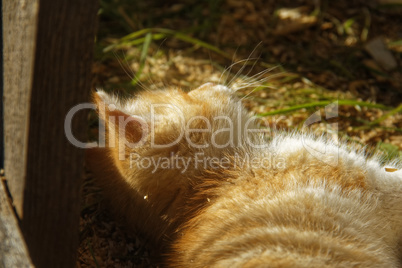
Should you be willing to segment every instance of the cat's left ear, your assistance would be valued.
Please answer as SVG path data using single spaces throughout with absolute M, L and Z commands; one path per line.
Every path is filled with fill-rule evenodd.
M 106 128 L 109 132 L 109 138 L 116 139 L 116 141 L 120 141 L 124 140 L 128 145 L 129 143 L 133 144 L 137 143 L 144 139 L 149 131 L 149 127 L 147 122 L 142 118 L 138 116 L 128 114 L 124 109 L 119 99 L 115 97 L 110 95 L 103 91 L 98 91 L 93 94 L 93 99 L 97 107 L 98 114 L 100 119 L 105 125 Z

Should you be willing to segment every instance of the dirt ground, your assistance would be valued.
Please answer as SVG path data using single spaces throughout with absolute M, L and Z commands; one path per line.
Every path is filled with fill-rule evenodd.
M 271 135 L 271 129 L 292 130 L 301 128 L 305 120 L 316 111 L 323 113 L 326 105 L 337 101 L 338 117 L 330 122 L 325 121 L 309 126 L 318 133 L 325 133 L 352 143 L 367 146 L 368 150 L 381 154 L 387 159 L 402 158 L 402 3 L 397 0 L 311 1 L 235 0 L 197 1 L 193 0 L 175 1 L 156 1 L 102 0 L 101 4 L 99 30 L 95 52 L 96 60 L 93 66 L 94 77 L 93 88 L 101 88 L 125 97 L 144 87 L 151 89 L 167 87 L 179 87 L 187 91 L 208 82 L 225 83 L 235 88 L 249 110 L 261 116 L 261 125 Z M 135 234 L 128 234 L 106 211 L 99 191 L 88 172 L 84 186 L 81 219 L 80 248 L 78 254 L 77 267 L 152 267 L 152 254 Z M 92 114 L 89 119 L 91 126 L 90 137 L 96 137 L 96 115 Z

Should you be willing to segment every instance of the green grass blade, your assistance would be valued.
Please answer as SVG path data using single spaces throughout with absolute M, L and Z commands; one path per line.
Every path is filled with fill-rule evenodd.
M 100 268 L 100 267 L 97 260 L 95 256 L 94 249 L 93 251 L 92 245 L 90 241 L 91 240 L 87 240 L 87 245 L 93 259 L 95 263 L 96 268 Z
M 380 117 L 369 124 L 371 126 L 376 125 L 380 123 L 385 120 L 385 119 L 398 113 L 402 112 L 402 104 L 401 104 L 396 108 L 394 109 Z
M 123 47 L 130 47 L 134 46 L 141 45 L 146 41 L 146 37 L 142 37 L 130 41 L 126 41 L 117 43 L 115 43 L 104 48 L 103 51 L 104 52 L 108 52 L 114 49 L 119 49 Z M 166 34 L 152 34 L 152 40 L 156 41 L 159 40 L 166 38 Z
M 181 33 L 176 33 L 174 36 L 179 39 L 186 42 L 191 43 L 198 46 L 202 47 L 215 52 L 226 58 L 231 59 L 231 58 L 228 54 L 216 47 L 198 39 L 194 38 L 191 37 Z
M 216 47 L 212 45 L 198 39 L 189 36 L 180 32 L 168 29 L 162 28 L 150 28 L 151 31 L 154 32 L 162 33 L 170 35 L 185 42 L 200 46 L 207 49 L 215 52 L 227 58 L 231 59 L 231 58 L 228 54 Z
M 353 106 L 358 106 L 372 108 L 376 108 L 384 110 L 389 110 L 389 107 L 379 104 L 375 104 L 367 102 L 361 102 L 353 100 L 328 100 L 330 101 L 325 101 L 313 102 L 294 106 L 286 108 L 263 113 L 256 115 L 259 117 L 269 116 L 281 114 L 284 114 L 298 110 L 303 109 L 319 107 L 324 107 L 332 103 L 337 102 L 338 105 Z
M 146 28 L 132 33 L 121 38 L 120 41 L 122 42 L 130 40 L 136 39 L 149 33 L 152 32 L 152 28 Z
M 120 39 L 120 43 L 126 43 L 140 38 L 144 35 L 151 33 L 155 34 L 156 33 L 168 35 L 188 43 L 202 47 L 217 53 L 225 57 L 226 58 L 231 59 L 231 57 L 226 53 L 215 46 L 212 45 L 198 39 L 189 36 L 183 33 L 176 31 L 168 29 L 162 28 L 146 28 L 127 35 Z
M 397 41 L 393 41 L 389 43 L 388 44 L 389 47 L 393 47 L 402 46 L 402 40 L 395 40 Z
M 352 26 L 355 22 L 355 19 L 353 18 L 351 18 L 347 20 L 343 23 L 344 30 L 347 34 L 348 32 L 348 30 L 349 32 Z
M 112 44 L 108 46 L 103 49 L 104 52 L 108 52 L 112 50 L 120 47 L 123 45 L 136 45 L 141 44 L 145 41 L 145 37 L 142 36 L 146 35 L 151 32 L 151 29 L 149 28 L 146 29 L 140 30 L 132 33 L 123 37 L 116 43 Z
M 152 33 L 147 33 L 144 40 L 143 46 L 140 57 L 140 64 L 139 69 L 136 73 L 135 76 L 131 82 L 131 83 L 134 87 L 137 83 L 138 84 L 140 77 L 143 71 L 148 53 L 149 47 L 151 43 L 152 39 Z

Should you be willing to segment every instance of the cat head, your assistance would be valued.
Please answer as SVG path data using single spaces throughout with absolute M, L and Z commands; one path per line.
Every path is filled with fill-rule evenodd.
M 168 159 L 172 162 L 174 158 L 181 157 L 191 158 L 196 154 L 200 154 L 204 157 L 215 157 L 233 152 L 239 147 L 247 146 L 247 142 L 254 142 L 249 138 L 251 130 L 256 128 L 255 118 L 250 117 L 241 104 L 234 91 L 225 86 L 208 83 L 189 92 L 185 92 L 179 89 L 169 89 L 141 92 L 132 98 L 125 100 L 121 100 L 115 96 L 99 91 L 94 94 L 94 99 L 97 106 L 100 119 L 104 123 L 105 141 L 104 145 L 108 148 L 117 167 L 124 176 L 132 176 L 139 172 L 155 172 L 155 165 L 163 159 Z M 173 169 L 165 172 L 183 172 L 183 170 Z M 142 161 L 140 167 L 145 170 L 140 171 L 138 167 L 138 161 Z M 173 163 L 167 163 L 166 167 L 172 167 Z

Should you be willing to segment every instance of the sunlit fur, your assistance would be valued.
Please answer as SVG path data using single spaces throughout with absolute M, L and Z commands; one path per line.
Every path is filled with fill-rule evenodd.
M 146 136 L 142 145 L 134 148 L 127 146 L 120 147 L 124 154 L 119 153 L 119 146 L 92 149 L 88 150 L 88 163 L 103 190 L 112 211 L 138 234 L 142 234 L 153 246 L 164 251 L 164 264 L 169 267 L 401 267 L 402 215 L 402 173 L 400 164 L 394 163 L 387 170 L 376 158 L 368 159 L 361 152 L 357 152 L 346 145 L 336 145 L 322 138 L 317 138 L 308 134 L 282 133 L 268 143 L 261 134 L 245 130 L 258 128 L 254 121 L 245 126 L 250 116 L 241 105 L 232 90 L 222 85 L 207 84 L 188 93 L 175 89 L 142 92 L 130 99 L 122 101 L 101 91 L 93 95 L 98 108 L 106 106 L 105 112 L 100 112 L 100 120 L 106 124 L 106 138 L 117 144 L 124 139 L 133 143 L 138 142 L 143 135 L 150 132 L 151 104 L 173 104 L 184 113 L 179 116 L 175 110 L 162 106 L 155 110 L 155 143 L 168 144 L 175 140 L 183 129 L 182 121 L 190 122 L 191 129 L 207 129 L 205 121 L 191 119 L 197 116 L 203 116 L 211 122 L 211 132 L 191 132 L 169 148 L 155 148 L 151 146 L 151 135 Z M 139 168 L 129 161 L 133 152 L 137 157 L 153 159 L 173 157 L 194 158 L 196 154 L 206 157 L 226 158 L 230 160 L 227 166 L 190 166 L 184 173 L 182 169 L 169 169 Z M 126 138 L 118 134 L 122 126 L 110 120 L 119 117 L 132 120 L 125 128 Z M 244 165 L 243 159 L 269 159 L 263 166 Z M 212 139 L 222 147 L 193 148 L 188 140 L 199 145 L 212 143 Z M 228 116 L 234 122 L 232 127 L 224 120 L 213 120 L 218 116 Z M 222 131 L 212 138 L 211 133 L 231 127 L 236 131 L 230 136 L 228 131 Z M 137 117 L 148 123 L 147 127 L 138 123 Z M 245 139 L 251 139 L 252 144 L 265 146 L 251 146 Z M 117 109 L 108 110 L 110 103 Z

